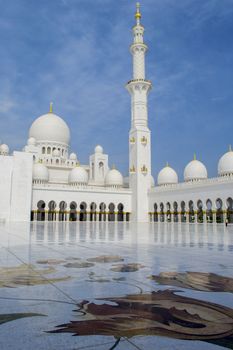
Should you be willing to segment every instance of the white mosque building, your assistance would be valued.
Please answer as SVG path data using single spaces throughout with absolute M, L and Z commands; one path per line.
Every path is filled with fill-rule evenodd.
M 179 183 L 177 173 L 168 165 L 159 172 L 156 186 L 151 173 L 151 133 L 148 126 L 147 96 L 151 88 L 151 82 L 145 78 L 145 56 L 147 49 L 143 36 L 144 28 L 141 23 L 141 15 L 138 3 L 135 17 L 136 23 L 133 29 L 133 42 L 130 48 L 133 59 L 133 78 L 125 85 L 131 96 L 131 128 L 129 132 L 129 174 L 125 179 L 118 170 L 109 168 L 108 156 L 100 145 L 96 146 L 94 152 L 89 158 L 89 163 L 85 165 L 80 164 L 75 153 L 69 153 L 70 131 L 65 121 L 53 112 L 52 103 L 49 112 L 37 118 L 30 126 L 27 144 L 22 151 L 9 152 L 9 147 L 5 144 L 1 144 L 0 149 L 0 221 L 107 221 L 166 222 L 223 222 L 227 219 L 233 223 L 233 153 L 231 149 L 220 158 L 218 165 L 218 178 L 208 178 L 207 170 L 204 164 L 195 158 L 184 168 L 184 181 Z

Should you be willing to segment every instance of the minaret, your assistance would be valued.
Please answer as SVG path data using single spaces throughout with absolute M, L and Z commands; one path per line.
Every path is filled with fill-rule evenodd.
M 133 79 L 128 82 L 126 87 L 131 96 L 131 128 L 129 134 L 129 166 L 130 186 L 132 190 L 132 220 L 140 222 L 148 222 L 149 216 L 148 192 L 151 187 L 151 135 L 148 124 L 147 97 L 152 85 L 151 82 L 145 79 L 145 56 L 147 49 L 143 39 L 144 29 L 140 22 L 141 21 L 140 4 L 137 2 L 135 16 L 136 24 L 133 28 L 133 43 L 130 48 L 131 53 L 133 57 Z

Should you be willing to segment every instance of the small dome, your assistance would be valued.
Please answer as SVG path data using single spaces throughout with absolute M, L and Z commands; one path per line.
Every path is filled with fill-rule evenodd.
M 68 127 L 64 120 L 55 114 L 51 112 L 48 113 L 43 115 L 36 119 L 32 124 L 29 131 L 29 138 L 34 137 L 38 143 L 42 141 L 64 143 L 62 144 L 68 145 L 70 140 L 70 132 Z
M 79 167 L 76 167 L 70 171 L 68 181 L 71 184 L 87 184 L 88 180 L 88 175 L 86 170 L 82 167 L 78 166 Z
M 115 169 L 110 169 L 106 175 L 105 180 L 105 185 L 108 186 L 113 186 L 122 187 L 123 185 L 123 177 L 121 173 L 117 170 Z
M 49 173 L 47 168 L 44 164 L 40 163 L 35 163 L 33 167 L 33 180 L 44 182 L 48 182 L 49 180 Z
M 178 182 L 178 177 L 176 171 L 168 165 L 162 169 L 159 173 L 157 179 L 158 185 L 161 186 L 159 185 L 177 184 Z
M 55 149 L 52 154 L 53 154 L 54 157 L 60 157 L 61 152 L 57 149 Z
M 8 155 L 9 153 L 9 149 L 8 145 L 4 144 L 3 143 L 0 147 L 0 154 L 4 155 Z
M 98 144 L 95 148 L 95 153 L 101 153 L 102 155 L 103 151 L 103 147 L 99 145 Z
M 229 175 L 233 174 L 233 152 L 230 147 L 229 151 L 224 154 L 220 159 L 218 163 L 218 175 L 221 176 Z
M 184 170 L 184 180 L 185 182 L 190 181 L 200 180 L 207 179 L 207 170 L 204 164 L 201 162 L 195 159 L 195 156 L 193 160 L 187 164 Z
M 69 158 L 71 159 L 69 160 L 76 161 L 77 159 L 77 155 L 75 153 L 71 153 Z
M 151 187 L 155 187 L 155 181 L 153 176 L 151 174 Z
M 35 146 L 36 144 L 36 139 L 34 137 L 30 137 L 27 141 L 27 145 L 30 146 Z

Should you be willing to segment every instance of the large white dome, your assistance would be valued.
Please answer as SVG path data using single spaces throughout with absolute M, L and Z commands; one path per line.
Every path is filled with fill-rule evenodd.
M 70 171 L 68 180 L 70 184 L 87 184 L 88 180 L 88 176 L 87 172 L 84 168 L 77 166 L 79 167 L 76 167 Z
M 207 170 L 204 164 L 201 162 L 195 159 L 193 160 L 187 164 L 184 170 L 184 181 L 191 181 L 207 179 Z
M 68 145 L 70 140 L 70 132 L 69 128 L 65 122 L 65 121 L 55 114 L 50 112 L 50 113 L 45 114 L 36 119 L 32 124 L 29 131 L 29 138 L 34 137 L 37 141 L 38 142 L 42 141 L 55 142 L 62 143 Z
M 233 152 L 230 147 L 229 151 L 224 154 L 220 159 L 218 163 L 218 175 L 221 176 L 229 175 L 233 174 Z
M 33 167 L 33 180 L 44 182 L 48 182 L 49 180 L 49 173 L 47 168 L 44 164 L 40 163 L 35 163 Z
M 115 169 L 110 169 L 106 175 L 105 180 L 105 185 L 108 186 L 113 186 L 122 187 L 123 185 L 123 177 L 121 173 L 117 170 Z
M 159 172 L 157 180 L 159 186 L 164 185 L 173 184 L 177 184 L 178 182 L 178 178 L 177 174 L 174 169 L 167 165 L 166 167 L 165 167 Z

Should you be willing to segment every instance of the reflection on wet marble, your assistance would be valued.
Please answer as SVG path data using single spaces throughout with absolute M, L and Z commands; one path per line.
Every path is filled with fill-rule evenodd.
M 232 289 L 233 267 L 233 226 L 207 224 L 156 223 L 146 224 L 114 223 L 93 222 L 87 223 L 48 222 L 34 222 L 30 224 L 25 223 L 1 224 L 0 229 L 0 349 L 7 349 L 55 349 L 134 349 L 191 349 L 233 349 L 233 298 Z

